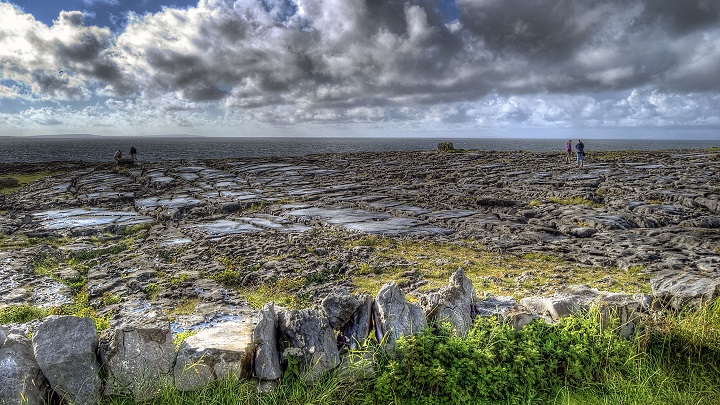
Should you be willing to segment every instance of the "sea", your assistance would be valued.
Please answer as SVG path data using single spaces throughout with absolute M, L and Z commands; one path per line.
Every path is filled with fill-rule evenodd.
M 456 149 L 473 149 L 485 151 L 510 151 L 563 152 L 567 139 L 476 138 L 441 139 L 437 138 L 295 138 L 185 137 L 108 137 L 99 136 L 82 138 L 48 137 L 0 137 L 0 163 L 17 162 L 86 161 L 98 162 L 111 161 L 117 149 L 127 156 L 132 145 L 138 150 L 138 161 L 152 162 L 170 160 L 287 156 L 302 156 L 311 154 L 392 151 L 424 151 L 435 150 L 439 142 L 452 142 Z M 583 139 L 586 152 L 605 150 L 645 150 L 701 149 L 720 146 L 720 140 L 669 140 L 625 139 Z

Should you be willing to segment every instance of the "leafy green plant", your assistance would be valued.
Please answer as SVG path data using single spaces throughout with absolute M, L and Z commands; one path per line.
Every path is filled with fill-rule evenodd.
M 228 268 L 220 272 L 210 275 L 209 278 L 216 281 L 222 285 L 229 288 L 236 288 L 241 286 L 242 284 L 243 275 L 237 269 L 233 268 Z
M 178 348 L 179 349 L 183 342 L 189 337 L 194 335 L 198 333 L 198 330 L 188 330 L 181 332 L 176 335 L 173 341 L 177 351 Z
M 160 288 L 157 284 L 153 283 L 149 284 L 143 288 L 143 292 L 152 300 L 156 299 L 159 293 Z
M 19 323 L 25 323 L 37 319 L 41 319 L 49 314 L 49 310 L 22 303 L 21 305 L 13 305 L 2 308 L 0 308 L 0 324 Z
M 560 387 L 605 381 L 607 370 L 622 371 L 626 368 L 626 360 L 632 356 L 632 345 L 619 337 L 613 328 L 602 328 L 595 315 L 565 318 L 556 324 L 537 321 L 518 331 L 494 319 L 478 318 L 474 326 L 465 338 L 454 335 L 449 325 L 428 328 L 421 334 L 400 339 L 398 347 L 400 360 L 390 362 L 376 379 L 374 395 L 379 403 L 397 402 L 402 403 L 434 404 L 443 403 L 453 404 L 489 401 L 518 401 L 522 399 L 547 398 Z

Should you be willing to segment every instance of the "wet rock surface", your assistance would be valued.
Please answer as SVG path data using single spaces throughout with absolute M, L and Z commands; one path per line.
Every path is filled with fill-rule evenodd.
M 703 151 L 624 152 L 598 153 L 582 169 L 566 163 L 560 154 L 517 152 L 466 152 L 440 153 L 434 151 L 318 155 L 301 157 L 157 162 L 117 168 L 110 164 L 60 163 L 63 173 L 48 177 L 5 196 L 0 221 L 3 243 L 0 253 L 0 306 L 22 303 L 51 307 L 71 302 L 82 280 L 90 302 L 102 315 L 155 307 L 170 315 L 173 334 L 255 316 L 253 292 L 270 299 L 283 286 L 299 306 L 318 303 L 337 288 L 374 294 L 387 278 L 373 288 L 365 287 L 354 276 L 363 273 L 368 280 L 383 275 L 387 268 L 396 269 L 398 285 L 405 293 L 436 289 L 451 273 L 437 275 L 438 283 L 430 285 L 414 261 L 395 255 L 373 256 L 381 249 L 369 243 L 351 243 L 363 238 L 384 237 L 399 241 L 462 244 L 469 240 L 498 255 L 544 254 L 564 260 L 545 279 L 532 270 L 513 275 L 468 274 L 480 295 L 484 285 L 510 283 L 502 295 L 513 295 L 512 284 L 538 296 L 575 281 L 576 269 L 614 268 L 618 273 L 642 272 L 648 278 L 663 271 L 682 271 L 717 281 L 720 264 L 720 164 L 719 154 Z M 612 279 L 599 288 L 625 289 L 621 282 Z M 351 312 L 340 310 L 333 322 L 343 322 Z M 32 163 L 2 169 L 32 171 Z M 53 170 L 53 164 L 41 164 L 38 170 Z

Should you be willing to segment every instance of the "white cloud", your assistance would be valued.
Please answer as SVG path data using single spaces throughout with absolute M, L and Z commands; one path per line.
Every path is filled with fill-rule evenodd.
M 460 19 L 447 25 L 432 0 L 263 0 L 200 0 L 195 8 L 181 9 L 165 8 L 156 14 L 130 15 L 124 30 L 114 35 L 107 29 L 87 25 L 83 12 L 64 11 L 50 27 L 6 3 L 0 3 L 0 71 L 4 80 L 0 85 L 0 98 L 46 101 L 83 100 L 93 107 L 88 111 L 66 107 L 27 110 L 29 115 L 46 117 L 37 122 L 72 124 L 73 110 L 80 125 L 205 128 L 232 125 L 376 124 L 399 125 L 408 120 L 419 125 L 514 126 L 559 126 L 716 125 L 720 103 L 715 95 L 720 91 L 720 28 L 720 9 L 712 6 L 701 13 L 678 16 L 671 0 L 646 0 L 561 3 L 557 0 L 540 0 L 520 7 L 512 2 L 456 0 Z M 97 119 L 89 115 L 103 111 Z M 691 0 L 688 7 L 701 5 Z

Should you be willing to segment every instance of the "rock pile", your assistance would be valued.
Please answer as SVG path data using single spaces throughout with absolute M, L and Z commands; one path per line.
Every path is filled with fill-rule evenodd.
M 612 315 L 620 318 L 622 336 L 629 337 L 651 307 L 652 297 L 603 292 L 584 286 L 571 286 L 549 297 L 526 297 L 518 303 L 511 298 L 490 296 L 479 299 L 461 268 L 451 276 L 447 286 L 420 299 L 422 306 L 409 302 L 394 282 L 385 285 L 374 299 L 362 295 L 330 294 L 317 306 L 302 310 L 290 310 L 265 304 L 254 320 L 243 322 L 227 322 L 202 330 L 184 340 L 177 351 L 174 346 L 168 318 L 154 310 L 126 314 L 116 319 L 114 327 L 102 333 L 99 340 L 91 319 L 68 316 L 50 316 L 35 326 L 32 341 L 26 337 L 28 325 L 0 326 L 0 400 L 4 404 L 41 404 L 52 395 L 76 404 L 98 404 L 102 395 L 131 394 L 139 401 L 151 399 L 165 384 L 174 384 L 181 390 L 195 390 L 232 373 L 239 377 L 274 382 L 283 376 L 283 364 L 294 361 L 301 366 L 310 383 L 341 364 L 348 348 L 357 348 L 372 333 L 385 351 L 392 355 L 398 338 L 423 331 L 429 322 L 449 322 L 458 334 L 466 334 L 475 316 L 497 316 L 519 328 L 531 321 L 542 319 L 549 322 L 596 307 L 606 316 Z M 674 305 L 683 300 L 686 295 L 674 296 L 664 288 L 655 292 L 655 298 Z M 104 381 L 100 374 L 100 365 L 108 371 Z M 718 293 L 712 292 L 707 298 L 716 298 Z M 663 285 L 662 279 L 654 284 Z

